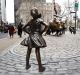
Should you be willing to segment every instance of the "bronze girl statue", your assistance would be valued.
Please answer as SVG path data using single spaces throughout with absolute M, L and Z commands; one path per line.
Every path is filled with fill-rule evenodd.
M 26 58 L 26 69 L 29 69 L 31 66 L 29 63 L 30 56 L 32 48 L 35 48 L 35 51 L 38 64 L 39 68 L 39 72 L 41 72 L 45 71 L 45 67 L 42 66 L 40 54 L 40 48 L 45 47 L 46 47 L 46 43 L 42 36 L 43 32 L 47 29 L 47 25 L 41 20 L 41 14 L 39 14 L 37 8 L 32 8 L 34 9 L 31 9 L 30 13 L 32 17 L 32 19 L 23 27 L 23 31 L 24 31 L 29 34 L 28 40 L 27 41 L 27 45 L 26 45 L 28 48 Z M 41 29 L 42 25 L 46 27 L 42 30 L 43 29 Z

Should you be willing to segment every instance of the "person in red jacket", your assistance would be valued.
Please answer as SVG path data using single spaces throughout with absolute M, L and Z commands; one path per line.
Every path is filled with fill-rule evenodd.
M 13 38 L 14 32 L 14 26 L 10 24 L 9 28 L 8 26 L 9 34 L 10 38 Z

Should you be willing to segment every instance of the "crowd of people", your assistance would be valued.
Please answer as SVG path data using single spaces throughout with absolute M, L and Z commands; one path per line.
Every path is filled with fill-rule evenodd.
M 1 20 L 0 27 L 0 32 L 3 33 L 9 33 L 10 38 L 13 38 L 14 34 L 15 33 L 17 33 L 21 38 L 22 36 L 22 27 L 23 25 L 21 21 L 16 27 L 14 24 L 9 24 L 7 23 L 9 22 L 5 23 L 2 21 Z

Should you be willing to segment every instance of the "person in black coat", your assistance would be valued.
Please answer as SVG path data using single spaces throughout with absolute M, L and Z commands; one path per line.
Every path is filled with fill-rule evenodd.
M 18 26 L 18 34 L 21 38 L 22 36 L 22 28 L 23 26 L 21 21 Z
M 31 8 L 31 13 L 32 19 L 23 27 L 23 31 L 24 31 L 29 34 L 28 40 L 25 41 L 27 42 L 26 46 L 28 46 L 28 48 L 26 58 L 26 69 L 28 69 L 32 66 L 29 64 L 30 55 L 33 47 L 34 48 L 35 48 L 36 57 L 38 62 L 39 72 L 41 72 L 45 71 L 45 67 L 42 66 L 40 54 L 40 48 L 46 47 L 46 43 L 43 37 L 42 36 L 43 32 L 46 31 L 47 27 L 47 26 L 43 21 L 41 18 L 41 14 L 39 14 L 37 8 L 33 8 L 32 10 Z M 46 27 L 42 30 L 42 26 Z

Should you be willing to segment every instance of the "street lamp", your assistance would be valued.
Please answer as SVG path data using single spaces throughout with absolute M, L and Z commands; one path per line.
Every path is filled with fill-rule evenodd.
M 69 12 L 71 13 L 75 13 L 75 18 L 74 16 L 75 20 L 75 30 L 76 28 L 76 24 L 77 14 L 79 3 L 77 0 L 75 0 L 74 8 L 74 12 Z
M 75 13 L 75 18 L 74 16 L 75 20 L 75 30 L 76 28 L 76 20 L 77 12 L 75 11 L 73 12 L 69 12 L 71 13 Z
M 78 0 L 75 0 L 74 8 L 75 12 L 75 30 L 76 28 L 76 18 L 79 5 L 79 4 Z

